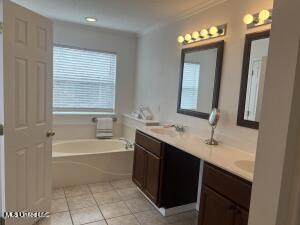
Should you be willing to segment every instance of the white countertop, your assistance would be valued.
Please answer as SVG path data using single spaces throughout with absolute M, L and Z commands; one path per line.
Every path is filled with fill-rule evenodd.
M 221 144 L 217 146 L 210 146 L 205 144 L 203 138 L 187 132 L 181 133 L 175 132 L 174 128 L 164 128 L 160 126 L 153 127 L 146 127 L 137 129 L 149 135 L 166 143 L 184 151 L 201 159 L 216 166 L 251 182 L 253 181 L 255 155 L 236 149 Z M 151 131 L 151 129 L 155 129 L 160 128 L 166 130 L 174 131 L 174 135 L 163 134 L 159 134 L 155 132 Z

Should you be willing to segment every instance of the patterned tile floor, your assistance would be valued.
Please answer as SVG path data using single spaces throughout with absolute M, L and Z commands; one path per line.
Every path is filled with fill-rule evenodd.
M 77 186 L 57 189 L 53 190 L 53 196 L 51 210 L 51 216 L 48 218 L 40 221 L 35 225 L 80 225 L 84 224 L 89 225 L 175 225 L 197 225 L 197 212 L 195 211 L 188 212 L 166 217 L 161 216 L 141 193 L 137 189 L 135 185 L 129 180 L 120 180 L 118 181 Z

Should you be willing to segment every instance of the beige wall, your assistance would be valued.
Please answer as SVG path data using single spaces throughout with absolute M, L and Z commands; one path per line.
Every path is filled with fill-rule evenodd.
M 273 21 L 264 91 L 262 108 L 261 123 L 257 148 L 257 156 L 252 194 L 251 208 L 249 221 L 249 225 L 300 225 L 300 219 L 300 138 L 300 42 L 300 29 L 299 25 L 300 17 L 299 11 L 300 5 L 300 0 L 275 0 Z
M 3 200 L 4 193 L 4 162 L 4 138 L 0 136 L 0 216 L 2 212 L 2 210 L 4 207 L 4 198 Z M 2 106 L 4 105 L 3 92 L 3 34 L 0 34 L 0 105 Z M 3 22 L 3 2 L 4 1 L 0 0 L 0 21 Z M 4 116 L 3 107 L 1 107 L 0 110 L 0 124 L 4 124 Z
M 155 114 L 155 117 L 163 122 L 169 121 L 170 122 L 181 123 L 190 127 L 190 130 L 194 131 L 205 137 L 209 135 L 208 125 L 207 120 L 200 119 L 187 116 L 176 113 L 179 80 L 180 58 L 181 47 L 176 41 L 178 35 L 197 30 L 213 25 L 228 24 L 228 33 L 225 39 L 225 47 L 222 78 L 219 103 L 219 107 L 222 113 L 220 125 L 217 129 L 217 138 L 224 143 L 249 152 L 255 152 L 258 132 L 255 130 L 236 126 L 238 104 L 241 74 L 244 42 L 244 38 L 247 31 L 245 26 L 242 21 L 243 17 L 246 13 L 254 13 L 264 8 L 272 8 L 272 0 L 253 0 L 249 1 L 233 0 L 228 0 L 223 3 L 207 10 L 194 15 L 187 18 L 167 25 L 147 33 L 139 39 L 137 62 L 137 71 L 135 101 L 135 105 L 143 104 L 148 105 Z M 266 29 L 266 27 L 262 27 L 261 29 Z
M 56 21 L 54 23 L 54 43 L 64 45 L 97 50 L 117 53 L 117 75 L 116 112 L 119 120 L 114 124 L 115 136 L 119 136 L 121 132 L 121 124 L 122 114 L 125 113 L 131 112 L 133 106 L 136 59 L 136 52 L 137 38 L 135 34 L 96 28 L 64 22 Z M 56 132 L 56 139 L 74 139 L 95 138 L 95 125 L 91 121 L 92 116 L 54 116 L 54 129 Z

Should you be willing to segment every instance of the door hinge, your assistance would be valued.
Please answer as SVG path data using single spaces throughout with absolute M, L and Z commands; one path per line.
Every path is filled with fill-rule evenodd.
M 3 32 L 3 22 L 0 22 L 0 34 L 4 33 Z
M 4 127 L 1 123 L 0 125 L 0 136 L 3 136 L 4 134 Z

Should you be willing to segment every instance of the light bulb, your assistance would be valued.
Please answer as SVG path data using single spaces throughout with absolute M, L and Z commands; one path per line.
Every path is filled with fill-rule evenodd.
M 177 40 L 179 43 L 183 43 L 184 41 L 185 40 L 183 36 L 178 36 Z
M 91 17 L 87 17 L 84 19 L 88 22 L 97 22 L 97 18 Z
M 245 15 L 243 19 L 244 23 L 248 25 L 252 23 L 253 23 L 254 19 L 253 15 L 249 14 Z
M 192 38 L 194 39 L 198 39 L 200 35 L 198 31 L 194 31 L 192 34 Z
M 191 41 L 192 37 L 190 34 L 186 34 L 184 38 L 186 42 L 187 40 L 187 42 Z
M 207 29 L 202 29 L 200 33 L 201 36 L 204 37 L 208 36 L 209 33 Z
M 268 20 L 270 18 L 271 14 L 269 10 L 262 10 L 261 12 L 260 10 L 259 16 L 259 20 L 262 21 Z
M 215 36 L 217 33 L 218 35 L 219 29 L 215 26 L 211 27 L 209 30 L 209 34 L 213 36 Z

